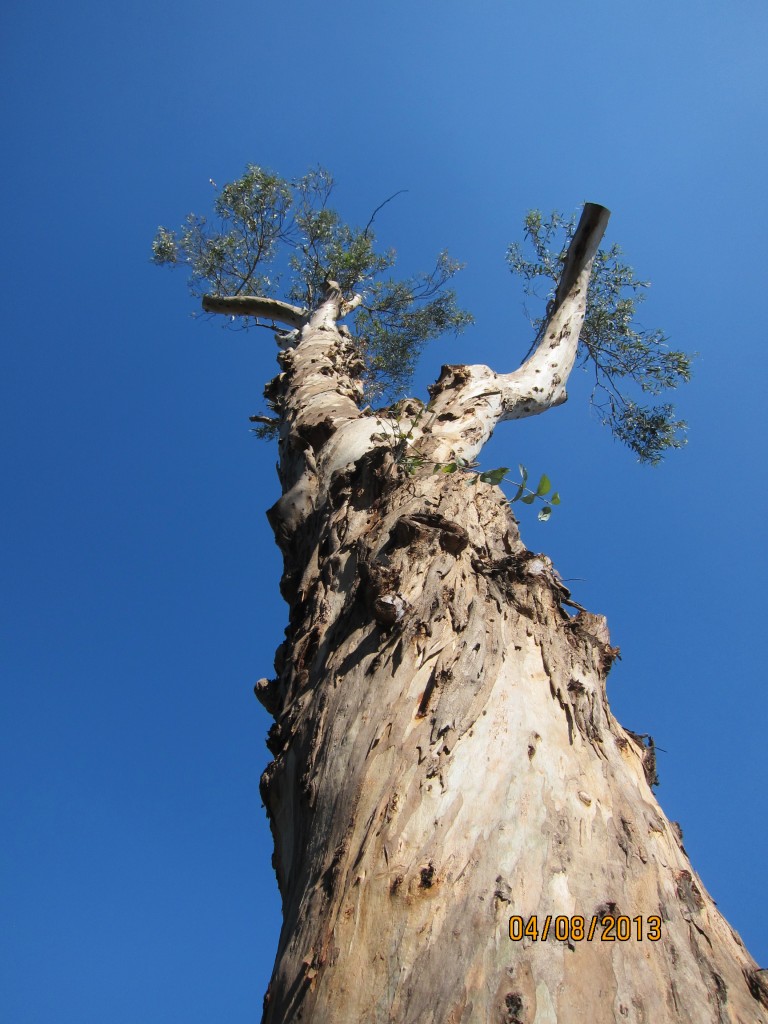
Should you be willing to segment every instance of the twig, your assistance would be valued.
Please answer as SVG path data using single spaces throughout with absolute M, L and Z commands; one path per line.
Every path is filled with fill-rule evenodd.
M 369 229 L 374 221 L 376 215 L 382 208 L 399 195 L 410 191 L 406 189 L 401 189 L 386 199 L 378 206 L 374 210 L 363 232 L 363 238 L 367 238 Z

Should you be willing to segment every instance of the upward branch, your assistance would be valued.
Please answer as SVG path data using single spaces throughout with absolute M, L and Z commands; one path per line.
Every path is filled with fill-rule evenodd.
M 666 335 L 660 330 L 645 330 L 635 322 L 637 304 L 643 300 L 648 283 L 638 279 L 631 267 L 623 263 L 621 249 L 616 243 L 595 253 L 587 295 L 587 308 L 580 336 L 578 360 L 594 374 L 594 385 L 591 402 L 601 421 L 644 462 L 653 464 L 660 461 L 668 449 L 682 447 L 685 422 L 677 420 L 672 404 L 647 405 L 641 404 L 646 395 L 657 396 L 690 380 L 692 359 L 684 352 L 669 348 Z M 508 259 L 512 272 L 523 278 L 525 294 L 541 300 L 538 290 L 542 280 L 550 286 L 548 311 L 555 307 L 564 287 L 564 250 L 575 236 L 576 222 L 555 211 L 546 220 L 538 210 L 531 210 L 525 218 L 526 247 L 518 243 L 509 246 Z M 545 318 L 532 321 L 537 329 L 535 347 L 549 328 Z
M 445 459 L 455 456 L 472 459 L 478 454 L 498 422 L 536 415 L 562 403 L 567 399 L 566 384 L 574 364 L 586 308 L 588 285 L 594 258 L 610 215 L 606 208 L 592 203 L 586 204 L 578 227 L 570 243 L 557 292 L 539 341 L 531 356 L 515 372 L 498 374 L 485 365 L 444 367 L 440 378 L 431 390 L 433 398 L 431 405 L 437 424 L 434 434 L 439 441 L 434 447 L 433 458 Z
M 515 419 L 537 414 L 567 401 L 566 385 L 575 362 L 580 334 L 586 313 L 588 288 L 593 262 L 610 216 L 610 211 L 597 204 L 587 203 L 584 207 L 578 226 L 570 242 L 558 287 L 537 346 L 518 370 L 500 377 L 503 389 L 503 411 L 500 419 Z

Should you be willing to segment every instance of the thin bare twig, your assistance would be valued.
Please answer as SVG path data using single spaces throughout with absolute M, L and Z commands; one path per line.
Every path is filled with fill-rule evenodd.
M 401 189 L 396 192 L 386 199 L 378 206 L 374 210 L 363 232 L 363 238 L 367 238 L 369 230 L 374 220 L 376 215 L 382 208 L 399 195 L 410 191 L 406 189 Z

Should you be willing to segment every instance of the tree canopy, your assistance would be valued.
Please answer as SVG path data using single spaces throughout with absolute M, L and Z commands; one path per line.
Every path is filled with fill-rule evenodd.
M 216 226 L 203 217 L 192 213 L 178 232 L 159 227 L 153 246 L 155 263 L 189 267 L 191 290 L 197 297 L 209 292 L 218 296 L 256 295 L 270 297 L 277 294 L 312 310 L 327 280 L 337 281 L 345 297 L 361 296 L 349 316 L 366 369 L 366 399 L 371 402 L 402 397 L 425 343 L 448 331 L 460 331 L 472 321 L 471 315 L 458 307 L 454 290 L 447 285 L 462 266 L 444 251 L 438 254 L 433 270 L 400 280 L 391 274 L 396 262 L 395 250 L 378 251 L 371 218 L 364 228 L 351 226 L 328 204 L 335 184 L 330 174 L 320 167 L 292 182 L 258 166 L 249 165 L 241 178 L 221 188 L 215 200 Z
M 472 315 L 460 308 L 450 283 L 462 265 L 442 250 L 432 270 L 404 278 L 394 277 L 395 249 L 379 250 L 372 227 L 379 205 L 363 228 L 349 225 L 330 204 L 335 182 L 327 171 L 320 167 L 293 181 L 254 165 L 248 165 L 242 177 L 218 190 L 214 203 L 215 221 L 190 213 L 178 232 L 160 226 L 152 246 L 156 264 L 188 267 L 193 295 L 281 297 L 310 311 L 318 301 L 326 281 L 337 281 L 348 303 L 346 315 L 365 366 L 365 400 L 372 405 L 402 397 L 425 344 L 447 332 L 459 332 L 472 322 Z M 669 347 L 666 335 L 660 330 L 644 330 L 635 320 L 637 307 L 647 286 L 622 259 L 622 249 L 617 244 L 597 251 L 588 290 L 586 315 L 579 341 L 580 360 L 594 375 L 592 403 L 603 423 L 645 463 L 657 464 L 669 449 L 683 446 L 685 426 L 670 403 L 643 404 L 643 396 L 657 397 L 691 378 L 691 357 Z M 553 298 L 577 221 L 556 211 L 547 218 L 533 209 L 523 221 L 526 244 L 513 243 L 506 254 L 511 271 L 523 279 L 526 293 L 543 301 Z M 268 319 L 245 316 L 241 323 L 279 329 Z M 546 320 L 546 314 L 533 318 L 537 345 Z M 547 285 L 546 295 L 539 295 L 538 286 Z

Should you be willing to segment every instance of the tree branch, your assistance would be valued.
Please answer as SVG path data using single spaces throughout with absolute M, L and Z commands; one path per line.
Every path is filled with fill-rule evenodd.
M 598 204 L 586 203 L 577 227 L 568 249 L 565 263 L 554 301 L 553 313 L 564 300 L 577 281 L 580 274 L 586 269 L 591 269 L 591 262 L 596 254 L 610 218 L 610 210 Z
M 468 459 L 475 458 L 499 422 L 536 415 L 563 403 L 567 399 L 566 384 L 574 364 L 586 308 L 587 290 L 593 261 L 610 215 L 605 207 L 587 203 L 569 247 L 555 298 L 536 348 L 516 371 L 500 375 L 485 365 L 444 366 L 440 378 L 430 389 L 432 400 L 430 407 L 434 415 L 430 456 L 436 461 L 459 456 Z
M 579 223 L 569 246 L 558 287 L 538 345 L 516 372 L 497 376 L 502 388 L 503 409 L 500 420 L 515 419 L 537 414 L 562 403 L 567 399 L 566 385 L 576 358 L 579 336 L 585 315 L 587 292 L 593 260 L 610 217 L 610 211 L 600 205 L 588 203 L 584 206 Z
M 400 189 L 385 200 L 378 206 L 374 210 L 363 233 L 363 238 L 367 238 L 369 230 L 373 223 L 376 215 L 382 208 L 399 195 L 409 191 L 406 189 Z
M 308 314 L 306 310 L 272 298 L 253 296 L 218 296 L 205 294 L 202 299 L 202 307 L 205 312 L 237 316 L 249 316 L 276 321 L 286 325 L 293 329 L 303 327 L 308 321 Z

